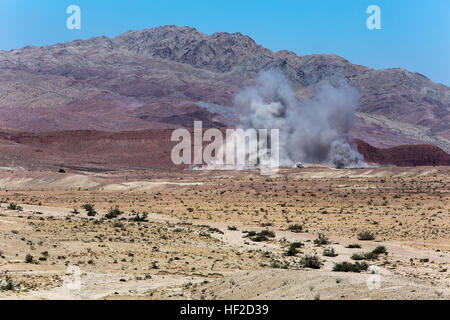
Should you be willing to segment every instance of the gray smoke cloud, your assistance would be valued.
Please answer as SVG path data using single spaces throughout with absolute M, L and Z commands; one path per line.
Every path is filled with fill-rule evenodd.
M 348 167 L 360 167 L 365 166 L 362 155 L 348 143 L 349 131 L 353 123 L 355 110 L 358 104 L 359 94 L 357 90 L 343 81 L 339 84 L 326 82 L 320 83 L 315 89 L 314 97 L 304 101 L 297 100 L 294 91 L 282 73 L 274 70 L 260 72 L 254 86 L 244 89 L 235 96 L 235 109 L 238 119 L 238 127 L 260 129 L 280 129 L 280 166 L 293 166 L 296 162 L 323 163 L 341 168 Z
M 356 150 L 352 148 L 348 142 L 346 142 L 342 139 L 339 139 L 332 142 L 331 146 L 330 155 L 331 160 L 333 164 L 336 168 L 349 168 L 362 167 L 366 166 L 363 160 L 363 156 Z

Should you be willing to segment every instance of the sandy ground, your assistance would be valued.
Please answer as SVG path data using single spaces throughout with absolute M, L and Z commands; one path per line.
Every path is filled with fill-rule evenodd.
M 260 176 L 258 171 L 139 171 L 92 173 L 77 172 L 62 174 L 42 171 L 0 170 L 0 299 L 373 299 L 450 299 L 450 278 L 448 269 L 450 262 L 450 167 L 423 167 L 419 168 L 377 168 L 340 170 L 325 168 L 283 169 L 274 176 Z M 387 253 L 365 261 L 371 266 L 367 272 L 333 272 L 334 265 L 343 262 L 355 263 L 351 255 L 370 252 L 378 246 L 385 246 Z M 306 255 L 316 255 L 321 262 L 319 270 L 304 265 Z M 274 235 L 260 241 L 248 236 L 248 231 L 260 232 L 270 230 Z M 104 214 L 114 206 L 125 212 L 117 218 L 105 219 Z M 94 204 L 97 215 L 89 218 L 82 206 L 87 203 Z M 146 221 L 131 221 L 136 212 L 149 212 Z M 365 231 L 373 232 L 374 240 L 358 240 L 358 234 Z M 315 243 L 319 233 L 324 234 L 330 243 L 319 245 Z M 293 255 L 287 254 L 290 244 L 303 243 Z M 332 248 L 338 256 L 324 256 L 324 250 Z M 10 203 L 20 204 L 22 210 L 11 210 Z M 362 248 L 348 248 L 348 244 L 358 244 Z M 292 230 L 294 225 L 300 225 L 302 230 Z

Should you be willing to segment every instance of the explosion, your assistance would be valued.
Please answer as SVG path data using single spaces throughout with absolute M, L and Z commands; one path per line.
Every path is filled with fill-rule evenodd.
M 358 103 L 359 95 L 358 91 L 343 81 L 336 85 L 326 81 L 319 83 L 315 89 L 314 97 L 303 101 L 297 99 L 294 91 L 282 73 L 274 70 L 261 71 L 255 81 L 255 85 L 244 89 L 237 94 L 234 100 L 234 113 L 237 120 L 236 127 L 244 130 L 279 129 L 279 166 L 292 167 L 299 162 L 320 163 L 339 168 L 366 167 L 361 154 L 349 143 L 349 132 L 354 120 L 354 114 Z M 245 152 L 248 159 L 258 157 L 254 150 L 249 150 L 244 146 L 235 146 L 238 153 Z M 213 163 L 206 167 L 219 169 L 220 165 Z M 230 148 L 225 144 L 221 147 L 226 150 Z M 271 147 L 264 143 L 263 147 Z M 261 145 L 261 140 L 256 143 Z

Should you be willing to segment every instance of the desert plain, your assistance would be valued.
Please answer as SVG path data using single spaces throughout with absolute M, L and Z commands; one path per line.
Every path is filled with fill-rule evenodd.
M 301 169 L 281 169 L 273 176 L 262 176 L 259 171 L 127 170 L 96 172 L 70 171 L 62 173 L 51 171 L 32 171 L 3 168 L 0 172 L 0 299 L 322 299 L 450 299 L 450 167 L 385 167 L 354 169 L 333 169 L 325 167 L 308 167 Z M 345 263 L 358 266 L 357 270 L 338 271 Z M 84 204 L 92 204 L 95 215 L 88 216 Z

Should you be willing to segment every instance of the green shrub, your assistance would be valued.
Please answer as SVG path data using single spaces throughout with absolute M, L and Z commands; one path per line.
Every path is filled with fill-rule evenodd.
M 378 255 L 381 254 L 387 254 L 387 251 L 385 247 L 383 246 L 378 246 L 371 252 Z
M 369 231 L 365 231 L 358 234 L 358 239 L 361 240 L 374 240 L 375 238 L 375 234 Z
M 10 276 L 6 276 L 5 280 L 4 281 L 0 281 L 0 290 L 5 291 L 14 291 L 20 289 L 20 286 L 17 284 L 15 284 Z
M 351 256 L 351 259 L 356 260 L 375 260 L 378 258 L 378 254 L 372 252 L 368 252 L 366 253 L 356 253 Z
M 273 225 L 274 224 L 270 222 L 264 222 L 266 223 L 261 223 L 259 224 L 263 227 L 269 227 Z
M 143 212 L 142 215 L 142 217 L 138 211 L 137 213 L 135 213 L 134 217 L 130 218 L 130 221 L 141 222 L 147 222 L 148 212 Z
M 89 203 L 82 205 L 81 207 L 87 211 L 87 215 L 90 216 L 95 216 L 97 213 L 94 208 L 94 205 Z
M 275 233 L 273 231 L 267 230 L 263 230 L 262 232 L 256 233 L 249 232 L 248 235 L 252 241 L 258 242 L 267 241 L 270 239 L 268 238 L 273 238 L 275 237 Z M 253 234 L 253 236 L 250 236 L 250 234 Z
M 347 248 L 361 248 L 361 245 L 357 244 L 350 244 L 345 247 Z
M 251 240 L 256 242 L 260 242 L 267 241 L 270 239 L 268 237 L 260 234 L 258 234 L 253 237 L 251 237 Z
M 351 258 L 353 260 L 364 260 L 364 253 L 356 253 L 352 255 Z
M 116 228 L 124 228 L 124 224 L 122 222 L 116 221 L 113 223 L 113 227 Z
M 334 248 L 326 248 L 325 250 L 324 248 L 323 255 L 326 256 L 331 257 L 335 257 L 339 255 L 335 252 Z
M 215 233 L 224 234 L 224 232 L 217 228 L 213 227 L 208 227 L 208 231 Z
M 278 269 L 282 268 L 281 264 L 277 261 L 273 260 L 275 261 L 272 261 L 270 267 L 273 268 Z
M 297 249 L 305 245 L 301 242 L 293 242 L 295 243 L 291 243 L 287 252 L 286 253 L 287 256 L 295 256 L 300 251 Z
M 261 231 L 259 234 L 264 236 L 271 237 L 271 238 L 275 237 L 275 233 L 272 231 L 266 229 L 266 230 Z
M 23 210 L 23 208 L 15 203 L 12 202 L 12 204 L 11 202 L 7 208 L 8 210 L 21 211 Z
M 91 211 L 94 210 L 94 205 L 89 203 L 82 205 L 81 207 L 87 211 Z
M 314 240 L 314 244 L 317 246 L 326 245 L 330 244 L 330 242 L 328 238 L 324 235 L 320 233 L 318 234 L 318 238 Z
M 113 208 L 110 208 L 108 212 L 105 216 L 105 218 L 110 219 L 117 218 L 118 216 L 123 214 L 123 211 L 119 210 L 119 208 L 117 207 Z
M 339 263 L 336 263 L 333 267 L 333 271 L 340 272 L 356 272 L 358 273 L 362 271 L 366 271 L 368 269 L 369 265 L 365 262 L 360 263 L 360 262 L 351 263 L 349 262 L 343 262 Z
M 301 265 L 308 268 L 319 269 L 320 269 L 321 265 L 323 264 L 320 259 L 317 255 L 307 255 L 301 259 L 300 262 Z
M 296 224 L 292 225 L 289 225 L 288 230 L 292 232 L 299 233 L 301 232 L 303 228 L 302 225 Z
M 28 263 L 32 263 L 33 261 L 33 256 L 31 254 L 27 254 L 25 258 L 25 262 Z

